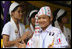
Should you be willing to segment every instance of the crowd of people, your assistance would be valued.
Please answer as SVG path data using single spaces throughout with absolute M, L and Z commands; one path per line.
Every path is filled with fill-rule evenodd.
M 71 46 L 71 33 L 70 29 L 65 27 L 64 24 L 66 24 L 68 19 L 67 19 L 68 17 L 66 16 L 67 12 L 63 9 L 58 9 L 53 13 L 55 14 L 51 14 L 54 12 L 52 12 L 50 7 L 48 6 L 44 6 L 39 9 L 40 10 L 35 9 L 30 12 L 28 20 L 29 20 L 29 26 L 31 27 L 25 28 L 25 25 L 20 22 L 20 19 L 21 21 L 23 15 L 22 8 L 20 4 L 16 2 L 15 2 L 11 4 L 9 10 L 10 17 L 10 21 L 5 24 L 2 31 L 3 43 L 3 48 L 70 48 Z

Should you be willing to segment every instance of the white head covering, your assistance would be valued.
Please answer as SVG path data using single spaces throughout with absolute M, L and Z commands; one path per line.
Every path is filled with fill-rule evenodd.
M 34 12 L 38 12 L 38 10 L 32 10 L 29 15 L 30 18 L 31 16 Z
M 51 14 L 51 10 L 49 6 L 45 6 L 41 8 L 40 9 L 38 13 L 38 16 L 43 15 L 43 14 L 49 16 L 50 18 Z
M 15 3 L 12 3 L 9 9 L 9 13 L 11 16 L 11 13 L 14 9 L 16 7 L 19 5 L 17 2 L 13 2 Z
M 66 11 L 64 9 L 60 9 L 57 14 L 56 20 Z
M 65 10 L 64 9 L 60 9 L 57 14 L 55 24 L 54 22 L 55 26 L 56 27 L 60 28 L 60 27 L 57 20 L 60 16 L 64 14 Z

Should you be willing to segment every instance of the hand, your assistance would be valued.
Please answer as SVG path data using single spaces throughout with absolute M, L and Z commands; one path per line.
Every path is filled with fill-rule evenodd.
M 17 47 L 20 48 L 26 48 L 26 44 L 25 43 L 23 44 L 19 43 L 21 44 Z
M 20 38 L 16 39 L 16 42 L 21 42 L 22 40 L 23 39 Z
M 21 39 L 24 40 L 30 35 L 30 32 L 28 31 L 26 32 L 25 32 L 23 36 L 22 35 Z
M 53 48 L 54 42 L 54 37 L 52 42 L 53 43 L 49 45 L 48 48 Z
M 28 30 L 25 34 L 26 36 L 30 35 L 30 32 Z
M 16 42 L 15 45 L 16 47 L 21 48 L 25 48 L 26 46 L 25 42 L 23 40 L 22 43 Z
M 16 39 L 14 43 L 16 44 L 14 45 L 18 47 L 20 42 L 22 42 L 22 40 L 23 39 L 19 38 L 17 39 Z
M 53 46 L 51 45 L 49 45 L 48 48 L 53 48 Z
M 19 47 L 20 44 L 18 43 L 20 42 L 16 42 L 15 45 L 17 47 Z

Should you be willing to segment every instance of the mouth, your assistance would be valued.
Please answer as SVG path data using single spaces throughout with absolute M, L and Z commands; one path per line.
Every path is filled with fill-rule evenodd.
M 22 16 L 19 17 L 22 18 Z
M 40 23 L 41 26 L 44 26 L 44 23 Z
M 43 25 L 46 23 L 44 22 L 39 23 L 42 25 Z

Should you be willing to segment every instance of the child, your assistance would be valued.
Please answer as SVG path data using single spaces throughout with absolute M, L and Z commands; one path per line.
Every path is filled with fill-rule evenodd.
M 39 25 L 41 28 L 40 30 L 39 28 L 39 33 L 37 34 L 38 33 L 34 33 L 32 38 L 30 39 L 32 40 L 29 40 L 27 47 L 32 48 L 63 48 L 67 46 L 68 46 L 68 44 L 66 40 L 65 41 L 65 37 L 62 33 L 60 29 L 56 28 L 51 25 L 52 20 L 52 16 L 50 8 L 51 7 L 45 6 L 43 7 L 39 10 L 39 11 L 37 15 L 38 17 L 38 21 Z

